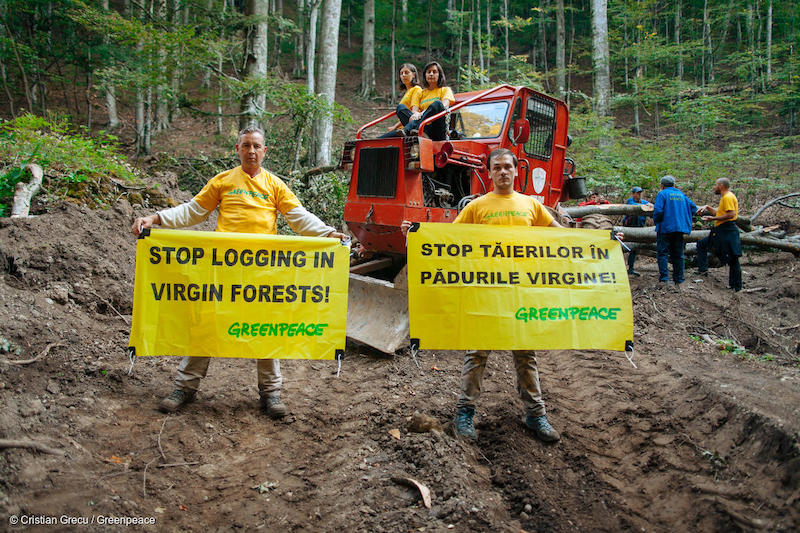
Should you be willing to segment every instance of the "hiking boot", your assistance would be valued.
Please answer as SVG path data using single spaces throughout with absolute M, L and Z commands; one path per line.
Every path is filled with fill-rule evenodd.
M 476 439 L 476 434 L 473 422 L 473 418 L 475 410 L 471 407 L 462 407 L 458 409 L 454 422 L 454 427 L 456 436 L 472 439 Z
M 284 417 L 287 413 L 287 409 L 285 405 L 281 400 L 279 396 L 261 396 L 260 403 L 270 417 L 274 419 L 279 419 Z
M 631 269 L 627 271 L 629 276 L 640 277 L 641 275 L 640 273 L 632 269 Z
M 560 440 L 560 435 L 552 426 L 545 415 L 539 416 L 535 416 L 528 414 L 525 419 L 525 426 L 532 430 L 537 438 L 545 442 L 555 442 Z
M 182 406 L 191 402 L 195 399 L 196 391 L 189 391 L 182 389 L 175 389 L 167 396 L 160 401 L 159 406 L 159 411 L 166 413 L 172 413 L 176 411 Z

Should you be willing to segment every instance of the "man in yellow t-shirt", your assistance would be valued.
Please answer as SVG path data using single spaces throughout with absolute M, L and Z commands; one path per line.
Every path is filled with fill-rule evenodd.
M 235 149 L 242 165 L 224 172 L 211 179 L 191 201 L 149 216 L 136 218 L 130 231 L 137 237 L 142 229 L 158 225 L 169 228 L 178 228 L 191 226 L 206 220 L 215 209 L 219 210 L 216 231 L 249 233 L 276 234 L 277 212 L 281 213 L 294 231 L 300 235 L 325 236 L 345 240 L 347 236 L 337 231 L 306 210 L 290 189 L 276 176 L 260 167 L 266 151 L 264 132 L 260 128 L 250 127 L 240 131 Z M 164 412 L 173 412 L 194 399 L 201 379 L 207 374 L 210 357 L 183 357 L 180 363 L 174 391 L 160 402 L 159 409 Z M 272 418 L 285 417 L 286 409 L 280 398 L 282 380 L 279 359 L 259 359 L 257 363 L 258 384 L 261 404 Z
M 726 178 L 719 178 L 714 185 L 714 193 L 721 196 L 719 204 L 717 208 L 705 205 L 698 210 L 699 213 L 707 213 L 701 218 L 706 221 L 714 221 L 714 226 L 709 236 L 697 242 L 697 258 L 698 274 L 706 276 L 708 272 L 708 254 L 709 248 L 719 257 L 723 264 L 729 264 L 729 287 L 738 293 L 742 288 L 742 273 L 739 258 L 742 254 L 739 231 L 735 221 L 738 217 L 738 200 L 730 188 L 730 181 Z
M 542 226 L 562 227 L 536 199 L 514 191 L 513 187 L 517 172 L 517 158 L 509 149 L 496 149 L 490 153 L 487 165 L 494 187 L 492 191 L 469 203 L 457 216 L 453 223 L 501 225 Z M 535 350 L 512 350 L 517 371 L 518 389 L 525 411 L 525 425 L 532 430 L 537 438 L 546 442 L 553 442 L 560 439 L 559 433 L 552 427 L 547 418 L 539 380 Z M 466 352 L 461 374 L 461 393 L 457 403 L 457 412 L 454 423 L 456 434 L 472 439 L 476 437 L 473 420 L 476 403 L 481 391 L 481 383 L 489 353 L 484 350 Z M 406 233 L 411 223 L 404 220 L 402 228 Z

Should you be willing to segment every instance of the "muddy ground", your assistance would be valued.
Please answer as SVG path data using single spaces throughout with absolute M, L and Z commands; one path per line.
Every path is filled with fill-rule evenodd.
M 407 351 L 388 358 L 349 345 L 339 378 L 335 361 L 285 361 L 284 398 L 292 413 L 284 421 L 274 422 L 258 409 L 254 362 L 245 360 L 214 360 L 196 401 L 180 413 L 167 416 L 156 410 L 158 400 L 172 390 L 176 358 L 138 358 L 131 376 L 126 351 L 131 310 L 135 242 L 127 228 L 135 214 L 150 212 L 121 200 L 108 209 L 96 211 L 66 203 L 47 206 L 48 213 L 27 219 L 0 219 L 0 438 L 33 440 L 61 451 L 63 456 L 24 448 L 0 449 L 0 531 L 123 530 L 122 526 L 97 525 L 101 516 L 155 519 L 156 525 L 134 527 L 151 531 L 612 531 L 797 531 L 800 527 L 800 326 L 800 263 L 789 254 L 748 251 L 743 259 L 745 291 L 735 294 L 726 288 L 727 272 L 719 268 L 700 283 L 690 276 L 682 293 L 658 292 L 654 259 L 640 259 L 641 278 L 632 280 L 636 350 L 632 363 L 621 353 L 593 351 L 541 352 L 538 360 L 550 418 L 564 438 L 553 446 L 533 440 L 522 425 L 511 356 L 501 352 L 491 356 L 477 418 L 479 437 L 475 443 L 454 439 L 449 428 L 458 389 L 461 353 L 422 351 L 418 370 Z M 63 518 L 94 521 L 94 525 L 11 525 L 13 517 Z M 407 426 L 415 412 L 437 419 L 444 431 L 410 432 Z M 415 490 L 393 480 L 410 477 L 431 488 L 433 505 L 426 510 Z M 728 339 L 746 348 L 744 354 L 720 350 L 715 341 Z M 43 355 L 29 364 L 10 363 Z

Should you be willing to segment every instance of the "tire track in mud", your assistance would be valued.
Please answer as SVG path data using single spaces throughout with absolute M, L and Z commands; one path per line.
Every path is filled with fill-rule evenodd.
M 798 468 L 790 465 L 795 453 L 792 438 L 752 413 L 744 412 L 699 379 L 687 379 L 664 364 L 639 354 L 636 370 L 620 354 L 599 352 L 553 352 L 540 354 L 540 371 L 551 420 L 562 432 L 562 441 L 554 446 L 543 446 L 522 432 L 518 407 L 501 402 L 487 408 L 499 412 L 500 419 L 489 423 L 481 436 L 481 445 L 492 464 L 493 482 L 502 490 L 512 516 L 520 516 L 527 502 L 534 512 L 522 514 L 521 522 L 526 529 L 559 531 L 581 529 L 616 531 L 622 529 L 668 530 L 718 530 L 768 528 L 781 531 L 797 523 L 798 514 L 790 505 L 797 500 L 797 491 L 784 484 Z M 751 484 L 747 478 L 756 471 L 775 481 L 765 484 Z M 507 382 L 514 380 L 513 370 L 506 365 Z

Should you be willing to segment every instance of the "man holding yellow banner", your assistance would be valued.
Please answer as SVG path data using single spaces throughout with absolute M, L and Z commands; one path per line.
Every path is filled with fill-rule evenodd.
M 219 208 L 216 232 L 276 234 L 276 218 L 279 210 L 293 230 L 301 235 L 330 237 L 346 240 L 347 236 L 324 224 L 320 219 L 303 208 L 296 196 L 279 178 L 261 167 L 266 150 L 264 132 L 255 126 L 240 131 L 235 148 L 242 165 L 222 173 L 211 179 L 191 201 L 149 216 L 136 218 L 130 231 L 137 237 L 143 229 L 158 225 L 168 228 L 179 228 L 191 226 L 206 220 L 215 209 Z M 173 412 L 194 399 L 201 379 L 206 375 L 210 357 L 183 357 L 179 366 L 175 390 L 160 402 L 159 409 L 164 412 Z M 258 386 L 261 404 L 272 418 L 284 417 L 287 410 L 280 397 L 282 380 L 279 359 L 257 359 Z
M 469 203 L 455 219 L 454 223 L 500 225 L 507 226 L 543 226 L 562 227 L 536 199 L 514 191 L 513 186 L 517 173 L 517 157 L 509 149 L 496 149 L 490 153 L 487 164 L 489 174 L 494 186 L 494 190 Z M 512 350 L 517 372 L 519 394 L 525 409 L 525 425 L 532 430 L 537 438 L 546 442 L 559 441 L 560 436 L 547 419 L 540 385 L 535 350 Z M 456 434 L 472 439 L 476 436 L 473 419 L 476 405 L 481 389 L 481 383 L 489 353 L 485 350 L 473 350 L 466 353 L 461 374 L 461 393 L 457 404 L 458 408 L 454 423 Z M 402 228 L 407 232 L 412 223 L 404 221 Z

